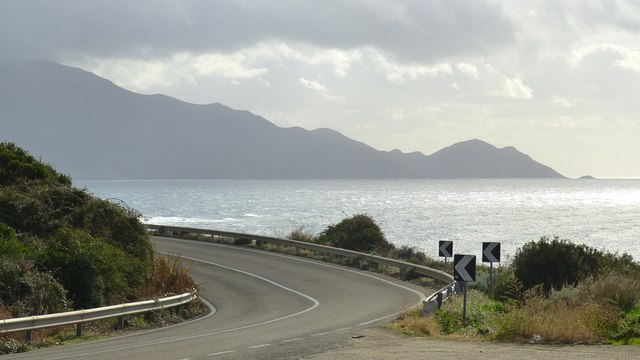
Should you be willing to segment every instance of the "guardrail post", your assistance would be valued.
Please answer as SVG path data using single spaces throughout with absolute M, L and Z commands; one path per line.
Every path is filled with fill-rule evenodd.
M 81 337 L 83 332 L 82 323 L 77 323 L 76 326 L 76 337 Z
M 31 330 L 27 330 L 25 335 L 25 339 L 28 345 L 32 345 L 32 332 Z
M 455 292 L 456 294 L 460 294 L 462 291 L 462 286 L 460 281 L 456 281 L 455 284 Z
M 442 292 L 439 292 L 436 297 L 437 304 L 437 308 L 440 309 L 442 305 L 443 301 L 443 296 Z
M 122 330 L 124 327 L 124 316 L 120 316 L 119 318 L 118 316 L 117 329 L 118 330 Z

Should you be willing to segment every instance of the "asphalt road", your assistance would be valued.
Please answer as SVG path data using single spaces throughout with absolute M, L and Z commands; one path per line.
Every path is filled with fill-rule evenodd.
M 367 328 L 388 320 L 401 311 L 420 302 L 424 295 L 419 289 L 409 284 L 376 274 L 300 258 L 239 247 L 154 237 L 158 252 L 180 254 L 201 286 L 201 294 L 215 309 L 210 316 L 177 326 L 104 340 L 50 348 L 6 357 L 12 359 L 195 359 L 274 359 L 299 358 L 338 348 Z

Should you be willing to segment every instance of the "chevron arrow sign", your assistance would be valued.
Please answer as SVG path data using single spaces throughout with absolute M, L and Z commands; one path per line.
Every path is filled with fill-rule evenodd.
M 456 254 L 454 257 L 454 280 L 458 281 L 471 282 L 476 280 L 476 255 L 464 255 Z
M 453 241 L 439 241 L 439 256 L 442 257 L 453 257 Z
M 500 242 L 483 242 L 482 247 L 482 262 L 500 262 Z

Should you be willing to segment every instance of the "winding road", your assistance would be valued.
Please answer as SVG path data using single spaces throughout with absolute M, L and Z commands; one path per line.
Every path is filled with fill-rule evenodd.
M 174 239 L 154 237 L 158 253 L 180 255 L 200 285 L 202 297 L 208 302 L 212 310 L 208 316 L 180 325 L 98 341 L 48 348 L 28 353 L 6 356 L 7 359 L 161 359 L 181 360 L 192 359 L 293 359 L 335 349 L 365 329 L 390 319 L 399 312 L 418 303 L 425 297 L 424 290 L 407 283 L 369 272 L 281 254 L 241 247 Z

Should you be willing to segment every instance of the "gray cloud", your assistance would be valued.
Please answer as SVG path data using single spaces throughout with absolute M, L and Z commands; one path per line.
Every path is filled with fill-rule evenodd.
M 56 1 L 38 0 L 10 0 L 0 2 L 0 48 L 17 57 L 56 58 L 67 56 L 116 57 L 150 57 L 180 52 L 222 52 L 235 50 L 264 41 L 274 40 L 312 44 L 317 46 L 343 49 L 373 46 L 403 61 L 431 61 L 454 55 L 489 51 L 512 41 L 512 24 L 504 16 L 500 7 L 488 1 L 439 0 L 421 1 L 346 0 L 342 1 L 237 1 L 120 0 L 100 1 L 66 0 Z

